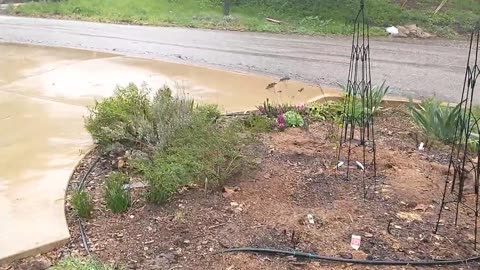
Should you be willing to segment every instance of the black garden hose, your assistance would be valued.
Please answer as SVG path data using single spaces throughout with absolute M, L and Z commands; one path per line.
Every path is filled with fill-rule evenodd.
M 480 256 L 477 256 L 464 259 L 436 260 L 421 260 L 417 261 L 411 260 L 400 261 L 386 260 L 365 260 L 349 259 L 327 256 L 318 255 L 310 253 L 282 250 L 263 248 L 256 248 L 246 247 L 244 248 L 233 248 L 218 252 L 221 253 L 231 253 L 238 252 L 257 253 L 261 253 L 273 255 L 279 255 L 292 256 L 302 258 L 336 262 L 369 265 L 397 266 L 401 265 L 406 266 L 427 266 L 456 265 L 465 264 L 471 262 L 480 261 Z

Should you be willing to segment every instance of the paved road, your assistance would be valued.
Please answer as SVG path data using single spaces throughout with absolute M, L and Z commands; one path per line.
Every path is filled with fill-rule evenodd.
M 73 21 L 27 18 L 0 16 L 0 41 L 36 44 L 111 52 L 125 55 L 218 67 L 227 69 L 280 76 L 288 75 L 296 79 L 316 84 L 333 85 L 339 82 L 344 82 L 347 73 L 350 49 L 350 38 L 311 37 L 254 33 L 246 33 L 188 29 L 105 24 Z M 374 39 L 371 43 L 372 50 L 373 78 L 378 83 L 385 79 L 394 90 L 394 94 L 409 97 L 425 97 L 434 95 L 440 98 L 452 101 L 457 100 L 463 81 L 467 49 L 467 43 L 463 41 L 444 41 L 434 40 L 430 41 L 408 40 Z

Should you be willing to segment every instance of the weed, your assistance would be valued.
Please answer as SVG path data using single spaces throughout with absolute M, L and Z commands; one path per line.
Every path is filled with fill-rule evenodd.
M 48 269 L 53 270 L 120 270 L 124 268 L 122 268 L 101 263 L 101 262 L 97 260 L 90 257 L 86 258 L 74 257 L 65 257 L 54 266 Z
M 308 111 L 308 115 L 311 120 L 316 121 L 328 121 L 341 122 L 342 117 L 344 112 L 344 106 L 343 102 L 333 101 L 329 101 L 322 103 L 314 103 L 309 106 Z
M 105 179 L 104 188 L 104 194 L 107 207 L 114 213 L 125 212 L 129 208 L 131 200 L 130 195 L 128 191 L 124 189 L 124 185 L 128 182 L 128 177 L 124 173 L 118 172 L 114 172 L 109 176 Z
M 72 199 L 71 200 L 72 206 L 78 215 L 83 218 L 91 218 L 92 213 L 93 209 L 93 205 L 91 203 L 89 198 L 88 193 L 82 190 L 83 191 L 77 191 L 72 195 Z
M 283 115 L 285 119 L 286 125 L 288 127 L 303 127 L 305 123 L 303 117 L 298 112 L 294 111 L 288 111 Z
M 258 133 L 267 132 L 271 130 L 272 130 L 273 124 L 272 120 L 264 116 L 254 115 L 250 115 L 246 117 L 247 118 L 241 120 L 243 124 L 247 129 L 248 130 L 254 133 Z

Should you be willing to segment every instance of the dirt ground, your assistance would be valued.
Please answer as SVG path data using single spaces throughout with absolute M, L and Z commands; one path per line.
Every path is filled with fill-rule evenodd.
M 336 128 L 330 124 L 313 124 L 308 130 L 294 129 L 262 135 L 261 143 L 254 150 L 259 153 L 258 168 L 226 183 L 223 190 L 205 192 L 202 187 L 185 188 L 168 203 L 160 206 L 146 204 L 141 196 L 142 188 L 134 189 L 134 203 L 128 213 L 116 215 L 107 210 L 102 199 L 102 183 L 106 173 L 112 170 L 111 160 L 102 158 L 91 174 L 91 180 L 87 187 L 95 202 L 94 218 L 85 223 L 91 253 L 106 262 L 118 263 L 132 269 L 226 269 L 231 270 L 276 269 L 424 269 L 420 267 L 379 267 L 296 259 L 292 257 L 270 256 L 259 254 L 232 253 L 222 254 L 217 253 L 230 247 L 256 247 L 294 250 L 338 257 L 374 260 L 424 260 L 469 257 L 476 254 L 473 249 L 473 219 L 461 210 L 459 227 L 455 228 L 451 225 L 454 215 L 453 206 L 446 210 L 438 236 L 432 233 L 437 218 L 448 162 L 448 149 L 418 151 L 413 135 L 415 128 L 400 111 L 390 110 L 382 113 L 377 122 L 377 178 L 382 179 L 372 197 L 364 201 L 362 194 L 363 185 L 355 172 L 347 182 L 337 177 L 334 169 L 337 163 Z M 70 243 L 65 247 L 47 255 L 54 261 L 66 254 L 85 254 L 79 232 L 78 221 L 68 203 L 66 207 L 72 236 Z M 83 176 L 87 168 L 97 157 L 93 152 L 79 166 L 72 179 L 72 186 Z M 350 248 L 352 234 L 362 236 L 360 251 Z M 446 267 L 442 269 L 479 269 L 479 264 Z M 314 223 L 309 222 L 307 215 L 312 215 Z

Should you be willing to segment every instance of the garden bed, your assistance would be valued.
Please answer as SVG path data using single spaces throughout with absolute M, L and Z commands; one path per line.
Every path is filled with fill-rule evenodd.
M 336 125 L 326 122 L 311 124 L 308 130 L 297 128 L 263 134 L 254 148 L 257 168 L 231 179 L 215 191 L 206 190 L 201 185 L 184 187 L 167 202 L 161 205 L 146 203 L 143 187 L 133 188 L 131 208 L 123 214 L 114 214 L 106 208 L 103 198 L 103 183 L 106 175 L 113 170 L 126 168 L 128 161 L 124 164 L 122 156 L 101 157 L 90 175 L 86 188 L 94 203 L 93 218 L 84 223 L 90 252 L 104 262 L 115 263 L 131 269 L 372 269 L 376 267 L 302 260 L 291 257 L 269 256 L 263 254 L 217 253 L 228 248 L 239 247 L 255 247 L 302 251 L 337 257 L 373 260 L 422 260 L 464 258 L 474 255 L 473 244 L 473 225 L 461 218 L 458 229 L 452 226 L 454 211 L 446 210 L 445 223 L 437 236 L 432 233 L 438 213 L 448 162 L 448 148 L 422 151 L 417 150 L 416 129 L 402 109 L 388 109 L 381 112 L 376 123 L 378 173 L 383 181 L 373 199 L 363 200 L 360 180 L 352 178 L 349 182 L 335 178 L 337 155 Z M 66 208 L 72 238 L 68 245 L 47 255 L 54 260 L 66 254 L 86 255 L 79 232 L 78 219 L 68 202 Z M 72 176 L 71 185 L 75 186 L 99 155 L 94 150 L 82 162 Z M 363 236 L 360 251 L 354 251 L 350 246 L 351 234 Z M 462 269 L 478 269 L 478 264 L 463 264 Z M 311 215 L 315 221 L 312 225 L 306 215 Z M 391 266 L 377 269 L 404 269 Z M 443 269 L 459 269 L 459 266 L 450 266 Z

